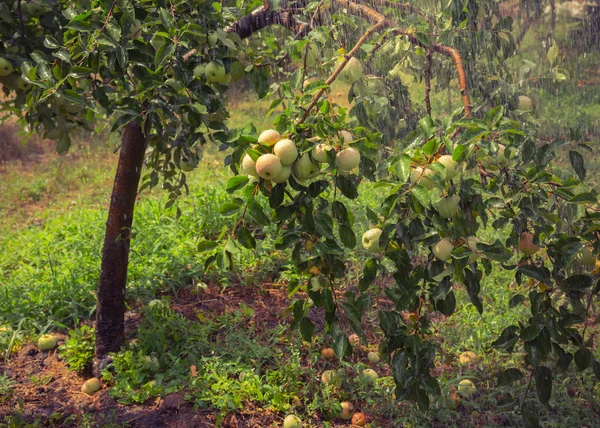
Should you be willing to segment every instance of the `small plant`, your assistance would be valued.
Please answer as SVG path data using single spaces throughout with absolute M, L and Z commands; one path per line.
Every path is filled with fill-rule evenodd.
M 86 371 L 89 368 L 94 356 L 95 331 L 90 327 L 85 325 L 77 329 L 72 330 L 68 333 L 70 337 L 66 339 L 65 344 L 60 346 L 59 349 L 61 358 L 66 361 L 70 369 L 81 373 Z
M 14 387 L 15 381 L 10 377 L 4 374 L 0 374 L 0 403 L 4 402 L 8 398 L 12 395 Z

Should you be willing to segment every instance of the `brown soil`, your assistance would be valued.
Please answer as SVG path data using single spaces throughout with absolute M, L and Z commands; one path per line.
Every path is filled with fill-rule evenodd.
M 30 137 L 24 143 L 18 135 L 18 126 L 13 124 L 0 125 L 0 164 L 15 160 L 26 160 L 34 158 L 51 150 L 52 143 L 45 142 L 38 137 Z

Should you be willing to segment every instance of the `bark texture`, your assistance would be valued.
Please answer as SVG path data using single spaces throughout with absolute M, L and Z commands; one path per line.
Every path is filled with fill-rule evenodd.
M 122 145 L 112 193 L 103 247 L 100 277 L 97 301 L 96 330 L 96 359 L 94 367 L 95 372 L 100 371 L 106 362 L 109 353 L 118 351 L 124 338 L 125 295 L 131 232 L 134 210 L 146 146 L 146 139 L 142 129 L 136 122 L 132 122 L 125 127 L 122 139 Z

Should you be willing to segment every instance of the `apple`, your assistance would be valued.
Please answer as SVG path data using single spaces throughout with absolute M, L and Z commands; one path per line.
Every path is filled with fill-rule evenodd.
M 293 164 L 296 160 L 298 156 L 298 152 L 297 148 L 295 144 L 292 140 L 288 139 L 284 139 L 279 141 L 275 144 L 273 149 L 274 153 L 280 160 L 282 165 L 287 166 Z
M 294 163 L 292 168 L 295 175 L 300 181 L 313 178 L 318 174 L 319 168 L 316 164 L 312 162 L 308 153 L 305 153 Z
M 193 70 L 193 74 L 195 78 L 200 78 L 205 75 L 205 70 L 206 66 L 203 64 L 199 64 L 195 66 Z
M 444 218 L 451 218 L 455 216 L 459 211 L 459 205 L 460 197 L 457 195 L 453 195 L 451 196 L 442 198 L 435 206 L 439 214 Z
M 214 83 L 219 83 L 223 85 L 229 85 L 232 79 L 231 74 L 227 73 L 221 78 L 215 80 Z
M 353 404 L 349 402 L 341 402 L 340 404 L 342 409 L 340 415 L 339 415 L 341 419 L 346 420 L 351 420 L 353 416 L 355 410 Z
M 370 362 L 374 364 L 378 363 L 380 361 L 380 357 L 379 353 L 372 351 L 370 352 L 368 352 L 367 357 L 369 361 Z
M 360 162 L 360 153 L 355 149 L 350 147 L 344 149 L 337 153 L 336 158 L 336 164 L 341 170 L 346 171 L 350 171 L 358 166 Z
M 382 233 L 382 230 L 378 228 L 372 228 L 364 233 L 362 236 L 362 243 L 363 247 L 367 252 L 371 253 L 375 253 L 379 252 L 383 250 L 379 244 L 379 240 Z
M 375 381 L 378 377 L 378 375 L 376 371 L 372 369 L 366 369 L 364 370 L 363 370 L 362 374 L 371 381 Z
M 525 232 L 521 234 L 521 236 L 518 245 L 519 250 L 525 254 L 530 256 L 538 252 L 540 247 L 533 243 L 533 236 L 530 232 Z
M 451 258 L 451 253 L 454 248 L 453 244 L 451 242 L 449 238 L 444 238 L 439 241 L 432 247 L 432 251 L 435 256 L 440 260 L 445 261 L 449 261 Z
M 471 380 L 467 379 L 464 379 L 459 382 L 458 387 L 458 393 L 465 397 L 470 398 L 476 391 L 475 385 L 474 384 Z
M 333 370 L 328 370 L 324 372 L 323 373 L 321 377 L 322 382 L 329 385 L 333 385 L 337 387 L 341 387 L 342 381 L 342 379 L 340 375 Z
M 596 265 L 596 261 L 597 259 L 593 252 L 594 250 L 592 246 L 588 245 L 582 249 L 581 254 L 581 259 L 582 263 L 589 267 L 594 268 Z
M 280 183 L 284 183 L 288 180 L 291 175 L 291 167 L 289 166 L 283 165 L 281 166 L 281 170 L 279 173 L 276 177 L 272 179 L 272 181 L 278 184 Z
M 46 13 L 47 9 L 46 10 L 46 5 L 41 3 L 35 2 L 30 2 L 27 9 L 28 11 L 28 15 L 33 17 L 38 18 L 42 16 Z
M 330 348 L 325 348 L 321 351 L 321 355 L 326 359 L 330 359 L 334 358 L 335 354 L 335 353 L 334 349 L 329 347 Z
M 358 346 L 360 342 L 360 339 L 358 335 L 357 334 L 353 334 L 348 337 L 348 339 L 349 341 L 352 346 Z
M 283 428 L 301 428 L 302 426 L 302 422 L 300 418 L 299 418 L 295 415 L 289 414 L 291 415 L 286 416 L 283 423 Z
M 467 242 L 467 246 L 471 249 L 473 253 L 469 258 L 469 263 L 473 263 L 477 261 L 479 258 L 479 250 L 477 249 L 477 245 L 480 241 L 477 237 L 471 236 L 470 236 L 466 238 Z
M 451 393 L 449 397 L 450 405 L 451 408 L 455 409 L 460 405 L 461 401 L 461 399 L 459 395 L 455 393 Z
M 446 177 L 447 180 L 451 180 L 457 175 L 458 171 L 458 163 L 452 159 L 452 155 L 442 155 L 437 161 L 445 167 Z
M 212 60 L 205 68 L 205 77 L 208 82 L 217 82 L 225 77 L 226 71 L 224 66 L 218 62 Z
M 32 87 L 32 85 L 24 80 L 20 77 L 18 77 L 17 81 L 17 85 L 18 89 L 25 92 L 29 91 Z
M 327 153 L 328 151 L 332 150 L 332 146 L 328 144 L 324 143 L 319 143 L 318 145 L 313 148 L 311 152 L 313 160 L 318 161 L 316 162 L 324 163 L 328 162 Z
M 16 45 L 10 45 L 5 47 L 5 52 L 10 55 L 16 55 L 20 53 L 20 46 Z
M 477 360 L 477 356 L 474 352 L 470 351 L 467 351 L 460 354 L 459 359 L 460 364 L 464 364 L 462 365 L 468 364 L 473 361 Z
M 277 142 L 281 140 L 281 136 L 279 132 L 275 130 L 269 129 L 264 131 L 260 134 L 258 138 L 258 142 L 264 145 L 269 146 L 274 146 Z
M 367 418 L 365 414 L 360 412 L 358 412 L 353 415 L 351 422 L 353 425 L 361 427 L 366 425 L 367 421 Z
M 240 171 L 244 174 L 250 175 L 250 176 L 258 178 L 258 174 L 256 170 L 256 164 L 254 160 L 249 156 L 251 155 L 246 154 L 243 158 L 240 165 Z
M 99 379 L 94 377 L 84 382 L 81 388 L 82 392 L 86 394 L 91 396 L 92 395 L 101 389 L 101 384 Z
M 518 98 L 518 110 L 525 111 L 523 112 L 528 112 L 532 110 L 532 101 L 530 97 L 522 95 L 521 94 Z
M 14 70 L 14 68 L 10 60 L 0 57 L 0 77 L 4 77 L 10 75 Z
M 50 334 L 46 334 L 41 336 L 40 336 L 37 343 L 38 344 L 38 348 L 42 351 L 47 351 L 51 350 L 55 348 L 57 344 L 57 340 L 55 336 Z
M 216 33 L 214 32 L 209 35 L 208 35 L 207 39 L 209 47 L 213 47 L 217 44 L 218 40 L 218 37 Z
M 343 140 L 343 143 L 347 145 L 353 142 L 354 141 L 354 137 L 353 136 L 350 132 L 346 130 L 342 130 L 340 133 Z
M 270 153 L 262 155 L 257 159 L 256 164 L 256 170 L 258 175 L 262 178 L 269 180 L 276 178 L 281 171 L 282 165 L 278 157 Z
M 356 57 L 352 57 L 347 63 L 338 76 L 344 83 L 352 84 L 362 77 L 363 69 L 361 62 Z
M 410 177 L 410 181 L 413 185 L 416 183 L 421 185 L 430 190 L 435 186 L 434 182 L 430 178 L 426 177 L 429 176 L 435 175 L 434 171 L 427 168 L 417 167 L 412 170 Z

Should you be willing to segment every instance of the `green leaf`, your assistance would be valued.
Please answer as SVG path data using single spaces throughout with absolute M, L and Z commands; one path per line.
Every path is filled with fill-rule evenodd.
M 582 274 L 574 275 L 566 279 L 565 283 L 566 287 L 570 290 L 581 290 L 586 289 L 592 286 L 592 278 L 588 275 Z
M 377 276 L 378 262 L 376 258 L 371 258 L 366 261 L 363 271 L 363 274 L 359 281 L 359 291 L 363 292 L 367 291 L 368 287 L 373 283 Z
M 578 349 L 574 355 L 574 360 L 579 370 L 583 371 L 589 367 L 593 359 L 593 355 L 591 351 L 587 348 L 582 346 Z
M 232 193 L 237 190 L 243 188 L 249 181 L 248 177 L 244 176 L 234 176 L 229 179 L 226 186 L 226 190 L 228 193 Z
M 349 178 L 340 175 L 335 178 L 336 187 L 338 187 L 344 196 L 350 199 L 354 199 L 358 196 L 358 192 L 355 185 Z
M 119 8 L 130 23 L 135 23 L 135 10 L 133 4 L 131 0 L 118 0 L 118 4 Z
M 431 194 L 429 190 L 425 187 L 421 185 L 416 185 L 411 189 L 411 193 L 415 196 L 419 203 L 425 207 L 429 207 L 431 204 Z
M 512 352 L 512 349 L 520 337 L 516 334 L 520 329 L 516 326 L 510 326 L 505 328 L 497 340 L 492 343 L 491 346 L 497 349 Z
M 208 240 L 202 240 L 198 245 L 198 251 L 201 252 L 205 252 L 213 249 L 217 247 L 218 244 L 216 242 Z
M 251 232 L 244 226 L 240 226 L 237 231 L 237 235 L 238 241 L 241 245 L 248 249 L 252 249 L 256 248 L 256 241 Z
M 256 201 L 254 197 L 251 197 L 248 203 L 248 214 L 258 223 L 263 226 L 269 226 L 270 222 L 269 218 L 265 214 L 261 205 Z
M 576 151 L 570 150 L 569 155 L 570 162 L 577 175 L 581 181 L 585 181 L 586 171 L 584 164 L 584 159 L 582 155 Z
M 539 428 L 540 424 L 539 423 L 538 410 L 536 406 L 532 402 L 528 401 L 523 403 L 521 410 L 523 418 L 524 426 L 528 428 Z
M 347 209 L 343 203 L 339 201 L 334 201 L 332 205 L 332 213 L 334 218 L 340 223 L 347 223 L 349 218 Z
M 61 45 L 55 38 L 50 35 L 46 35 L 43 43 L 46 48 L 51 49 L 58 49 L 62 46 Z
M 170 11 L 162 7 L 159 11 L 159 16 L 162 24 L 165 29 L 169 34 L 173 34 L 174 30 L 178 29 L 177 24 Z
M 350 249 L 354 248 L 356 245 L 356 237 L 351 227 L 345 224 L 340 223 L 338 226 L 338 232 L 341 240 L 344 245 L 345 246 Z
M 553 65 L 558 55 L 559 51 L 557 44 L 553 41 L 552 45 L 548 51 L 547 56 L 547 58 L 551 66 Z
M 411 171 L 410 165 L 411 161 L 411 157 L 405 154 L 400 155 L 398 161 L 394 165 L 394 172 L 398 177 L 400 182 L 403 183 L 409 179 Z
M 219 207 L 219 213 L 224 216 L 228 216 L 232 215 L 236 213 L 240 210 L 241 206 L 239 203 L 231 202 L 226 202 Z
M 518 271 L 525 275 L 537 280 L 548 285 L 551 283 L 550 272 L 547 268 L 543 266 L 527 265 L 522 265 L 518 267 Z
M 172 57 L 175 51 L 175 47 L 171 41 L 168 41 L 160 45 L 156 53 L 155 61 L 155 67 L 156 69 L 160 68 L 169 61 Z
M 312 338 L 315 328 L 313 324 L 309 318 L 305 317 L 301 319 L 300 326 L 300 331 L 302 336 L 305 341 L 309 342 L 313 339 Z
M 598 199 L 597 196 L 592 193 L 588 192 L 584 192 L 575 196 L 568 201 L 571 203 L 587 203 L 594 204 L 598 203 Z
M 513 368 L 509 368 L 499 374 L 497 382 L 498 386 L 507 386 L 517 381 L 518 381 L 524 377 L 523 373 L 519 369 Z
M 550 400 L 552 391 L 552 374 L 549 368 L 543 366 L 539 366 L 535 368 L 534 375 L 536 386 L 536 390 L 539 401 L 543 404 L 546 404 Z

